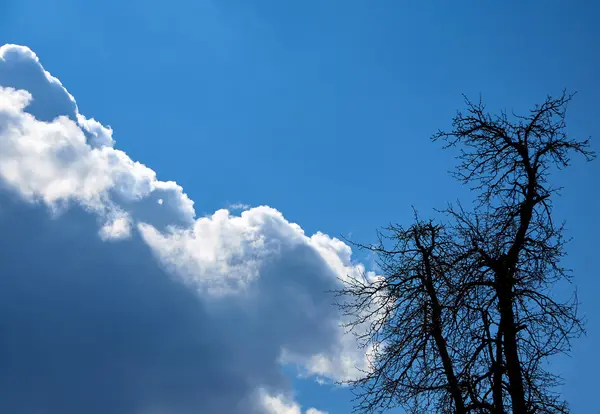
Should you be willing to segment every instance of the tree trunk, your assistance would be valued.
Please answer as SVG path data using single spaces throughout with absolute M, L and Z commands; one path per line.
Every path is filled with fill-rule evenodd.
M 455 404 L 456 414 L 466 414 L 466 410 L 463 397 L 454 370 L 453 363 L 447 349 L 447 343 L 444 337 L 442 329 L 442 313 L 441 308 L 433 282 L 432 270 L 429 256 L 429 252 L 422 250 L 426 270 L 426 274 L 424 280 L 426 289 L 430 298 L 432 309 L 432 333 L 441 358 L 445 373 L 453 400 Z M 416 242 L 420 246 L 418 238 L 415 238 Z
M 498 286 L 498 305 L 500 313 L 500 328 L 504 337 L 504 351 L 506 366 L 506 370 L 509 381 L 510 388 L 509 392 L 511 397 L 513 414 L 527 414 L 527 409 L 525 397 L 525 393 L 518 350 L 517 335 L 517 328 L 515 324 L 513 306 L 512 277 L 508 271 L 505 270 L 496 275 Z

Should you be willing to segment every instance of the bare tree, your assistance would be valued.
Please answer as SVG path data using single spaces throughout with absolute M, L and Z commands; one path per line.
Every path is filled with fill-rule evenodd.
M 566 252 L 563 226 L 555 224 L 552 217 L 552 198 L 559 190 L 548 183 L 551 172 L 569 166 L 571 153 L 579 153 L 589 160 L 595 158 L 587 140 L 572 140 L 565 133 L 565 111 L 572 96 L 564 93 L 558 98 L 549 97 L 525 115 L 488 114 L 483 104 L 466 100 L 467 110 L 454 118 L 452 131 L 435 133 L 433 140 L 444 140 L 447 147 L 459 147 L 460 153 L 455 176 L 462 182 L 470 185 L 477 195 L 473 209 L 466 210 L 460 204 L 444 209 L 449 222 L 443 225 L 420 221 L 406 229 L 396 225 L 389 227 L 377 246 L 362 246 L 377 253 L 384 276 L 376 281 L 351 280 L 339 294 L 346 299 L 340 306 L 351 319 L 350 328 L 369 323 L 359 336 L 365 345 L 374 349 L 371 367 L 362 378 L 351 382 L 358 392 L 358 410 L 371 412 L 401 405 L 415 412 L 468 413 L 567 413 L 568 406 L 554 391 L 561 378 L 547 369 L 547 357 L 569 351 L 571 339 L 583 333 L 583 324 L 577 313 L 577 299 L 562 301 L 554 297 L 551 289 L 561 280 L 569 281 L 572 274 L 559 263 Z
M 431 223 L 418 222 L 407 229 L 394 225 L 388 229 L 391 234 L 387 236 L 382 235 L 380 245 L 368 247 L 379 254 L 379 264 L 387 277 L 372 281 L 352 279 L 340 294 L 353 300 L 341 304 L 347 315 L 360 315 L 359 319 L 352 321 L 351 328 L 357 323 L 368 323 L 367 329 L 358 334 L 365 346 L 373 346 L 376 369 L 366 372 L 364 377 L 354 384 L 364 386 L 365 393 L 360 403 L 362 408 L 368 411 L 388 408 L 397 403 L 412 407 L 415 413 L 424 408 L 434 408 L 440 412 L 452 412 L 449 407 L 456 407 L 456 412 L 465 413 L 465 399 L 461 391 L 453 362 L 453 351 L 448 343 L 450 322 L 444 309 L 451 295 L 451 284 L 447 283 L 444 264 L 446 239 L 442 228 Z M 384 237 L 394 242 L 391 250 L 385 249 L 383 241 Z
M 348 325 L 365 347 L 371 348 L 371 369 L 365 372 L 363 377 L 351 383 L 358 392 L 358 411 L 375 412 L 401 405 L 410 412 L 469 413 L 503 412 L 494 410 L 495 406 L 503 407 L 503 392 L 499 393 L 499 404 L 493 392 L 494 376 L 498 358 L 493 326 L 495 297 L 485 273 L 475 259 L 476 249 L 464 249 L 453 229 L 433 222 L 418 220 L 408 228 L 393 224 L 379 234 L 379 243 L 373 246 L 357 245 L 375 252 L 384 277 L 373 280 L 354 278 L 346 282 L 346 287 L 337 293 L 344 299 L 339 306 L 352 319 Z M 500 375 L 500 388 L 504 384 Z

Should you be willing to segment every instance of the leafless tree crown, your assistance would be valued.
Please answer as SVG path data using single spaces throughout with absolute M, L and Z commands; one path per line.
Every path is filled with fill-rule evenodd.
M 376 253 L 383 276 L 374 280 L 351 279 L 339 293 L 339 305 L 349 319 L 348 326 L 371 351 L 371 365 L 361 378 L 350 382 L 356 392 L 356 410 L 375 413 L 398 405 L 413 413 L 568 413 L 568 406 L 555 391 L 562 378 L 548 370 L 548 357 L 569 351 L 572 339 L 583 333 L 583 324 L 577 313 L 577 296 L 565 301 L 554 298 L 553 287 L 562 280 L 570 281 L 571 273 L 560 264 L 565 252 L 564 228 L 552 220 L 552 200 L 559 189 L 550 184 L 551 173 L 568 166 L 574 153 L 591 161 L 596 155 L 589 149 L 589 141 L 572 139 L 566 134 L 565 113 L 572 96 L 564 92 L 559 98 L 550 97 L 524 115 L 490 114 L 482 103 L 474 103 L 466 99 L 466 111 L 455 116 L 450 132 L 437 132 L 432 139 L 459 149 L 458 162 L 454 175 L 460 182 L 470 185 L 476 196 L 473 208 L 465 209 L 460 203 L 444 208 L 445 223 L 423 220 L 416 215 L 412 226 L 391 225 L 383 230 L 376 245 L 356 245 Z

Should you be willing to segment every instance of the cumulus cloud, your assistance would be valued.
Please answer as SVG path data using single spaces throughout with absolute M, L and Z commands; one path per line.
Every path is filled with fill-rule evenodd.
M 185 414 L 192 412 L 219 413 L 303 413 L 299 405 L 288 397 L 290 389 L 279 365 L 294 364 L 300 374 L 326 380 L 350 379 L 365 365 L 365 355 L 343 331 L 329 291 L 339 286 L 338 278 L 363 274 L 366 268 L 353 262 L 351 249 L 341 241 L 320 233 L 307 236 L 299 225 L 287 221 L 279 211 L 266 206 L 247 208 L 238 215 L 222 209 L 207 217 L 196 217 L 192 202 L 176 182 L 159 180 L 155 172 L 116 148 L 111 129 L 79 113 L 75 100 L 58 80 L 45 71 L 34 53 L 23 46 L 7 45 L 0 48 L 0 231 L 5 235 L 0 244 L 0 335 L 7 340 L 0 343 L 0 412 L 44 413 Z M 304 414 L 323 413 L 311 407 Z
M 267 393 L 261 391 L 259 403 L 266 412 L 268 414 L 303 414 L 301 409 L 300 405 L 284 395 L 270 395 Z M 329 413 L 312 408 L 310 408 L 303 412 L 306 414 L 327 414 Z
M 100 237 L 104 240 L 118 240 L 128 238 L 131 234 L 131 226 L 128 217 L 122 214 L 120 215 L 116 215 L 110 219 L 101 227 L 100 232 Z
M 58 80 L 45 71 L 32 51 L 21 46 L 5 45 L 0 48 L 0 131 L 2 135 L 0 142 L 0 178 L 4 184 L 15 190 L 28 201 L 42 201 L 51 208 L 56 209 L 74 202 L 96 213 L 102 219 L 110 222 L 114 216 L 129 216 L 133 209 L 142 218 L 161 228 L 167 224 L 186 225 L 192 224 L 195 213 L 192 202 L 175 182 L 158 180 L 154 171 L 140 163 L 132 160 L 123 152 L 112 147 L 112 131 L 78 113 L 75 101 Z M 159 199 L 164 201 L 163 205 L 156 203 Z
M 1 86 L 27 91 L 35 97 L 26 110 L 41 121 L 51 121 L 60 116 L 64 116 L 79 124 L 89 143 L 95 147 L 106 146 L 113 146 L 112 128 L 103 126 L 93 118 L 89 119 L 79 113 L 75 100 L 71 94 L 64 88 L 60 81 L 43 68 L 34 52 L 23 46 L 8 44 L 0 47 L 0 74 Z

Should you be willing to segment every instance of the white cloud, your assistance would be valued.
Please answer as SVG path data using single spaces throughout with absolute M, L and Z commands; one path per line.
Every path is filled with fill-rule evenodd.
M 247 204 L 241 203 L 234 203 L 229 206 L 229 209 L 234 210 L 246 210 L 251 208 L 251 206 Z
M 327 412 L 321 411 L 314 408 L 308 408 L 310 409 L 306 410 L 306 414 L 328 414 Z
M 263 391 L 259 392 L 259 404 L 267 414 L 303 414 L 300 405 L 291 399 L 281 394 L 277 395 L 271 395 Z M 314 408 L 309 408 L 303 413 L 306 414 L 328 414 L 327 412 L 321 411 Z
M 283 396 L 278 396 L 264 395 L 262 400 L 262 404 L 264 408 L 268 414 L 302 414 L 301 410 L 299 405 L 292 401 L 286 401 Z
M 120 215 L 117 214 L 108 221 L 101 227 L 100 232 L 100 237 L 104 240 L 119 240 L 124 239 L 130 237 L 131 233 L 131 225 L 128 216 L 122 214 Z
M 174 228 L 162 233 L 147 224 L 140 224 L 139 229 L 142 236 L 158 257 L 169 269 L 183 277 L 187 282 L 216 295 L 220 295 L 244 291 L 254 279 L 259 278 L 264 263 L 280 258 L 291 261 L 295 245 L 302 245 L 315 251 L 331 272 L 323 272 L 333 283 L 337 283 L 336 278 L 359 277 L 365 273 L 364 265 L 351 263 L 351 248 L 341 241 L 319 232 L 308 238 L 297 224 L 288 222 L 281 213 L 271 207 L 261 206 L 242 212 L 240 216 L 233 216 L 226 210 L 219 210 L 210 217 L 199 218 L 191 229 Z M 284 346 L 279 360 L 284 364 L 294 364 L 300 368 L 302 375 L 339 380 L 347 380 L 357 377 L 367 366 L 366 354 L 357 347 L 354 337 L 346 334 L 340 325 L 342 321 L 338 320 L 329 327 L 338 339 L 333 347 L 314 354 L 299 354 Z M 308 302 L 303 304 L 303 311 L 309 313 L 315 308 Z
M 219 295 L 243 289 L 257 274 L 260 260 L 267 253 L 264 239 L 260 234 L 257 227 L 249 226 L 247 222 L 240 218 L 232 220 L 227 210 L 219 210 L 210 217 L 198 219 L 190 229 L 170 229 L 164 234 L 149 224 L 139 223 L 138 228 L 143 238 L 156 254 L 158 259 L 168 268 L 183 277 L 186 281 L 215 295 Z
M 77 123 L 87 135 L 89 144 L 95 147 L 108 146 L 113 146 L 112 129 L 104 126 L 93 118 L 89 119 L 79 113 L 74 97 L 64 87 L 60 81 L 43 68 L 34 52 L 23 46 L 11 44 L 0 46 L 0 78 L 3 82 L 0 86 L 11 87 L 15 89 L 26 89 L 33 94 L 36 101 L 41 103 L 45 107 L 35 111 L 36 118 L 48 121 L 62 115 L 71 119 Z M 32 72 L 39 77 L 32 82 L 22 73 Z M 27 82 L 26 86 L 23 82 Z
M 33 100 L 30 93 L 0 86 L 0 132 L 2 136 L 0 143 L 0 178 L 5 185 L 15 190 L 26 200 L 32 202 L 41 201 L 54 210 L 70 202 L 75 202 L 107 219 L 116 212 L 123 214 L 139 201 L 152 197 L 153 193 L 160 194 L 161 199 L 169 199 L 174 214 L 184 223 L 192 223 L 194 214 L 193 203 L 176 183 L 159 181 L 153 171 L 142 164 L 133 161 L 123 152 L 108 146 L 94 147 L 88 144 L 81 125 L 64 116 L 60 116 L 49 122 L 39 121 L 32 115 L 24 111 Z
M 115 148 L 111 129 L 79 113 L 75 101 L 58 80 L 44 70 L 33 52 L 22 46 L 0 46 L 0 184 L 31 204 L 42 203 L 58 214 L 76 205 L 99 218 L 99 235 L 102 240 L 123 241 L 137 232 L 164 268 L 201 292 L 202 298 L 221 307 L 241 308 L 248 327 L 272 330 L 272 336 L 255 339 L 255 332 L 248 334 L 257 350 L 272 349 L 278 354 L 271 362 L 297 365 L 301 375 L 316 377 L 320 380 L 343 380 L 355 377 L 366 365 L 365 352 L 357 348 L 352 336 L 344 335 L 340 319 L 326 290 L 339 286 L 338 278 L 356 277 L 365 273 L 364 265 L 352 262 L 352 250 L 344 242 L 321 233 L 307 236 L 299 225 L 287 221 L 281 212 L 266 206 L 231 205 L 231 209 L 246 209 L 237 216 L 225 209 L 206 217 L 195 217 L 193 203 L 175 182 L 159 180 L 154 171 Z M 262 394 L 263 407 L 269 413 L 302 414 L 299 405 L 279 395 Z M 44 85 L 29 88 L 10 77 L 21 67 L 28 67 L 45 81 Z M 325 414 L 311 407 L 304 414 Z M 34 106 L 40 101 L 57 105 Z

